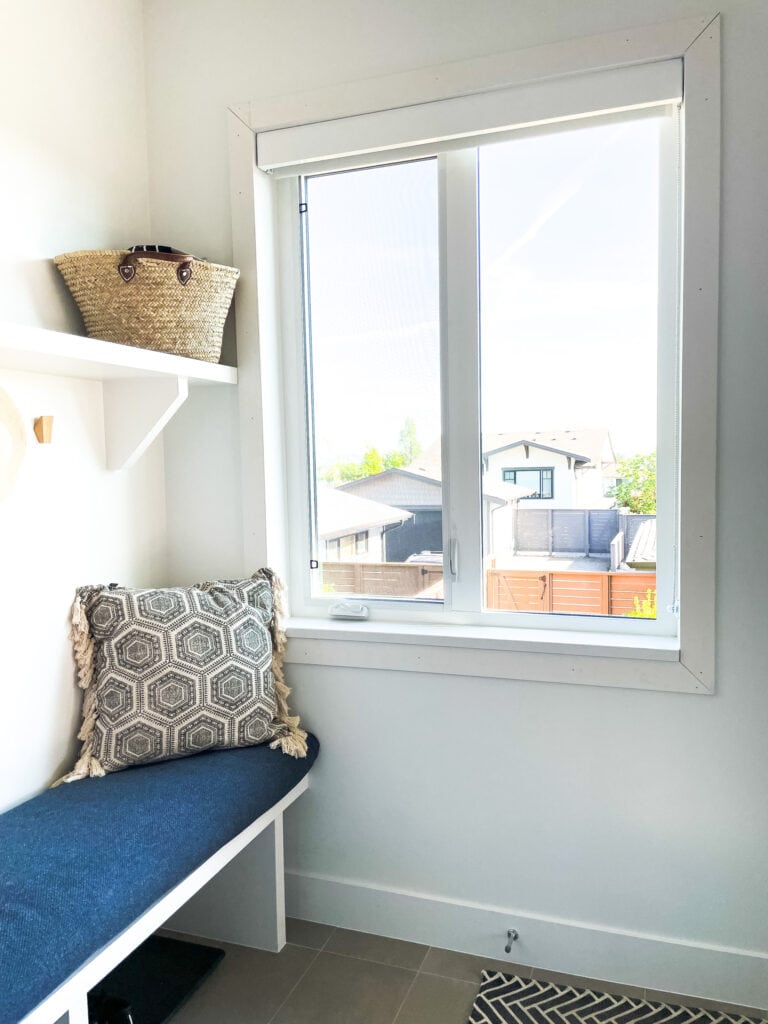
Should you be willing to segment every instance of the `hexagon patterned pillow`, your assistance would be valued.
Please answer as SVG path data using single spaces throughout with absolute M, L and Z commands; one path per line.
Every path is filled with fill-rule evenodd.
M 83 724 L 79 734 L 83 747 L 75 768 L 60 782 L 101 775 L 134 765 L 191 755 L 207 750 L 267 743 L 296 757 L 306 756 L 306 733 L 299 728 L 299 719 L 289 714 L 281 663 L 285 640 L 278 619 L 279 580 L 266 568 L 247 580 L 206 583 L 187 588 L 132 589 L 115 585 L 79 588 L 73 609 L 72 624 L 79 685 L 84 689 Z

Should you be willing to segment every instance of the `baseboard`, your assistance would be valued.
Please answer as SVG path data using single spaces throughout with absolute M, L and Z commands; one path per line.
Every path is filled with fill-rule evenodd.
M 588 977 L 756 1007 L 768 1007 L 768 953 L 634 932 L 495 906 L 443 899 L 432 895 L 377 887 L 355 880 L 289 872 L 285 875 L 288 916 L 479 955 Z M 508 957 L 503 950 L 508 928 L 516 928 L 520 936 Z

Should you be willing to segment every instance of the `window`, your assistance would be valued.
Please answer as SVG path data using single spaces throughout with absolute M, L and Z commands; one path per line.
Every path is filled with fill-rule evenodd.
M 554 498 L 553 487 L 553 480 L 554 468 L 527 468 L 518 470 L 507 468 L 502 471 L 502 481 L 515 484 L 529 491 L 521 500 L 536 499 L 550 499 Z
M 366 554 L 368 551 L 368 540 L 369 536 L 368 531 L 365 531 L 356 533 L 355 538 L 355 555 Z
M 368 580 L 333 592 L 364 595 L 373 622 L 343 629 L 359 638 L 413 645 L 439 641 L 453 652 L 443 670 L 463 672 L 459 648 L 473 646 L 467 628 L 498 631 L 478 634 L 490 674 L 706 691 L 713 667 L 713 502 L 700 470 L 714 459 L 714 371 L 716 367 L 719 23 L 691 20 L 654 28 L 542 50 L 533 79 L 525 80 L 530 54 L 496 57 L 363 84 L 343 109 L 343 92 L 285 101 L 276 120 L 296 127 L 257 129 L 258 168 L 253 176 L 253 150 L 233 116 L 234 192 L 257 219 L 259 366 L 242 366 L 240 381 L 259 395 L 257 439 L 245 411 L 242 422 L 270 472 L 286 457 L 292 614 L 324 615 L 332 598 L 317 566 L 324 554 L 318 520 L 321 487 L 368 502 L 380 578 L 392 573 L 392 563 L 440 573 L 438 580 L 416 580 L 382 596 Z M 572 400 L 592 414 L 600 396 L 600 420 L 631 404 L 635 429 L 658 459 L 657 617 L 654 621 L 580 607 L 536 616 L 489 601 L 489 577 L 500 557 L 516 559 L 522 513 L 542 515 L 548 556 L 587 549 L 627 511 L 598 505 L 625 479 L 626 440 L 590 446 Z M 345 406 L 323 380 L 338 342 L 354 348 L 356 374 L 347 393 L 346 437 L 339 425 Z M 425 509 L 438 509 L 442 545 L 421 544 L 430 561 L 411 561 L 402 543 Z M 398 408 L 399 384 L 420 382 L 422 396 L 441 426 L 424 434 L 412 396 Z M 436 183 L 436 202 L 412 201 L 427 192 L 407 181 L 410 173 Z M 626 174 L 616 173 L 615 154 L 632 147 L 641 157 Z M 551 391 L 562 404 L 557 421 L 540 419 L 541 402 Z M 284 447 L 271 441 L 282 401 L 289 435 Z M 268 522 L 254 531 L 269 551 L 280 530 Z M 270 271 L 270 248 L 278 238 L 283 260 L 279 278 Z M 333 230 L 348 238 L 345 264 L 333 250 Z M 238 298 L 238 335 L 243 312 L 256 311 L 251 292 Z M 550 661 L 548 656 L 567 652 L 587 655 L 584 664 Z M 249 231 L 236 228 L 235 248 L 249 258 Z M 542 611 L 554 612 L 552 579 L 547 576 Z M 281 365 L 285 390 L 278 401 L 270 385 Z M 383 437 L 373 430 L 389 404 L 394 406 Z M 544 508 L 524 501 L 526 493 L 552 494 Z M 521 657 L 499 663 L 488 652 L 515 649 Z M 251 105 L 254 122 L 266 124 L 268 105 Z M 333 288 L 341 295 L 347 277 L 346 303 L 324 304 Z M 326 445 L 332 434 L 344 444 L 354 438 L 361 451 Z M 577 174 L 553 184 L 551 175 L 566 166 Z M 424 210 L 436 210 L 436 248 L 434 224 L 425 232 Z M 609 290 L 592 288 L 590 277 L 614 280 Z M 282 321 L 277 335 L 274 299 L 279 293 Z M 555 346 L 535 330 L 559 331 Z M 364 660 L 364 644 L 344 657 Z M 678 118 L 685 66 L 683 119 Z M 386 548 L 398 537 L 397 560 Z M 347 200 L 368 190 L 367 203 Z M 437 356 L 433 346 L 437 292 Z
M 662 450 L 673 452 L 666 434 L 678 419 L 675 386 L 656 388 L 658 358 L 676 359 L 677 326 L 659 317 L 659 295 L 678 295 L 677 267 L 660 267 L 661 239 L 677 235 L 678 113 L 669 103 L 632 115 L 587 118 L 419 159 L 299 176 L 304 264 L 308 492 L 314 495 L 313 543 L 306 569 L 312 597 L 322 603 L 347 594 L 382 603 L 422 603 L 502 621 L 536 614 L 643 619 L 661 631 L 677 629 L 670 607 L 677 587 L 673 522 L 662 523 L 641 574 L 624 560 L 638 526 L 637 516 L 656 518 L 655 479 L 644 506 L 621 511 L 604 484 L 620 460 L 655 459 L 660 426 Z M 375 519 L 386 532 L 375 562 L 350 544 L 328 561 L 345 561 L 346 571 L 316 558 L 331 501 L 346 528 Z M 412 560 L 431 546 L 416 514 L 425 498 L 442 507 L 439 559 L 417 572 Z M 547 519 L 530 505 L 547 501 Z M 529 380 L 547 380 L 546 389 L 528 387 Z M 461 489 L 460 510 L 449 506 Z M 677 477 L 673 454 L 667 472 Z
M 426 493 L 430 504 L 440 504 L 441 387 L 440 382 L 438 190 L 437 159 L 431 159 L 308 177 L 302 181 L 302 224 L 305 242 L 304 302 L 306 307 L 307 378 L 301 386 L 307 390 L 309 491 L 315 495 L 313 560 L 323 533 L 345 531 L 356 541 L 334 558 L 347 563 L 347 571 L 320 563 L 317 570 L 308 570 L 312 595 L 322 601 L 346 594 L 416 600 L 433 599 L 436 570 L 424 576 L 406 562 L 409 556 L 429 547 L 430 534 L 417 515 Z M 421 438 L 434 443 L 430 457 L 437 468 L 431 473 L 416 465 L 422 458 Z M 366 529 L 373 524 L 383 532 L 374 561 L 368 549 Z M 364 560 L 365 568 L 355 569 L 354 561 Z

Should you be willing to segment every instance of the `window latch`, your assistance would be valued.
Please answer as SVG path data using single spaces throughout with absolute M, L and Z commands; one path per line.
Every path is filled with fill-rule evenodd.
M 451 538 L 449 544 L 449 564 L 448 566 L 450 578 L 455 582 L 458 578 L 458 542 L 455 538 Z

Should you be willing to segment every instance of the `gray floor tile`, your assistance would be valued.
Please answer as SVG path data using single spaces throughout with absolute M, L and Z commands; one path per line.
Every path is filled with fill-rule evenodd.
M 715 1001 L 699 997 L 688 996 L 653 990 L 647 990 L 645 997 L 648 1001 L 668 1003 L 674 1005 L 698 1007 L 702 1009 L 707 1009 L 735 1015 L 764 1020 L 768 1019 L 768 1011 L 755 1008 Z
M 579 988 L 584 988 L 607 993 L 637 998 L 643 998 L 645 990 L 641 987 L 627 985 L 566 974 L 534 967 L 532 971 L 532 977 L 537 980 Z
M 224 959 L 200 988 L 173 1018 L 175 1024 L 268 1024 L 316 956 L 316 951 L 289 944 L 278 954 L 218 943 L 227 950 Z
M 421 972 L 473 983 L 479 986 L 482 969 L 498 970 L 525 978 L 530 977 L 531 970 L 529 966 L 461 953 L 432 947 L 429 951 L 421 967 Z
M 412 970 L 418 970 L 426 955 L 429 947 L 410 942 L 344 929 L 336 929 L 325 948 L 326 952 L 334 952 L 348 956 Z
M 290 943 L 318 950 L 323 948 L 335 930 L 333 926 L 291 918 L 286 919 L 287 941 Z
M 391 1024 L 415 977 L 415 972 L 320 951 L 307 973 L 274 1018 L 274 1024 Z
M 466 1024 L 479 987 L 477 982 L 467 982 L 431 975 L 419 974 L 394 1024 Z

